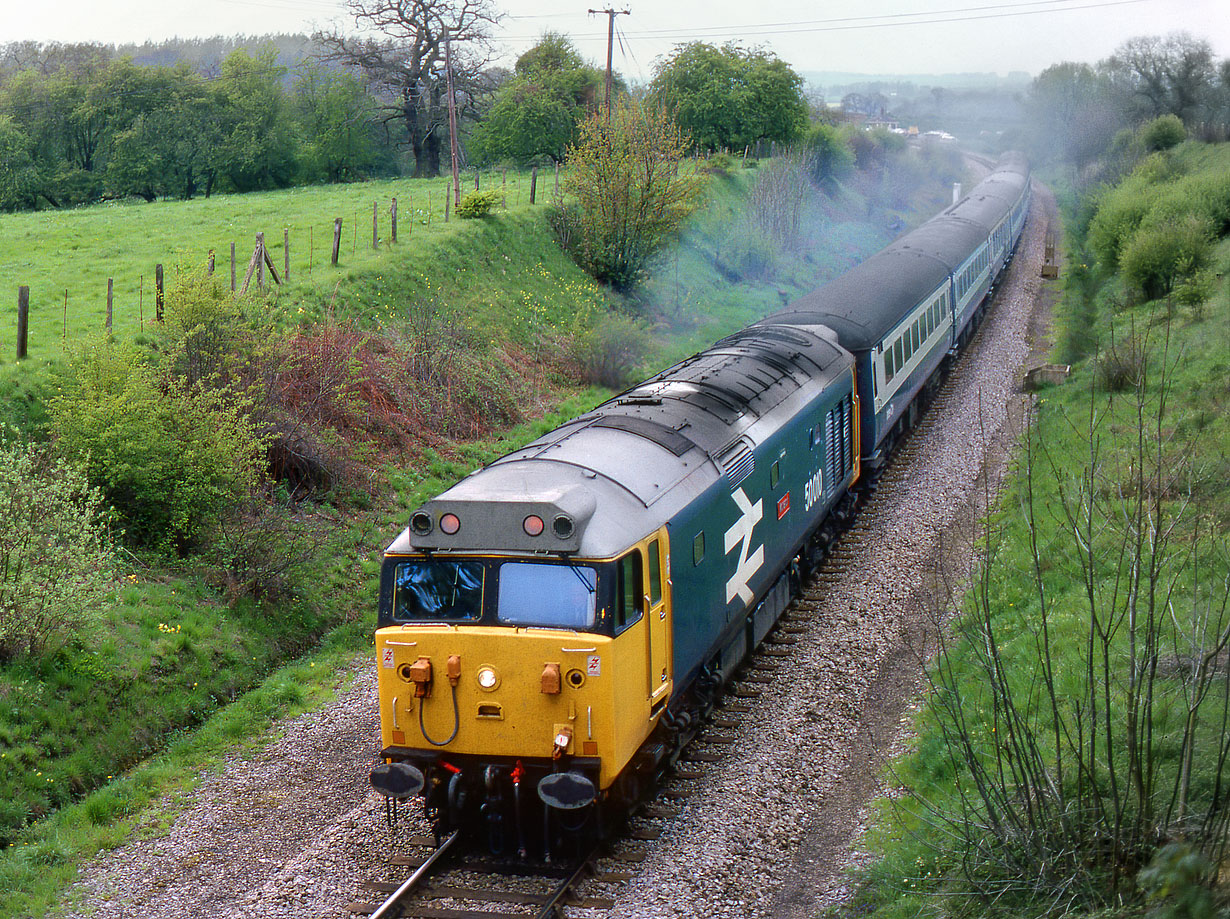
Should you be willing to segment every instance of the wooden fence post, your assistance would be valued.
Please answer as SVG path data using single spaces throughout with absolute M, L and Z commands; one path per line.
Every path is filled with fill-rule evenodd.
M 338 264 L 340 250 L 342 227 L 342 217 L 337 217 L 334 223 L 334 234 L 331 261 L 332 266 L 336 267 Z
M 378 202 L 373 201 L 372 216 L 372 245 L 374 250 L 378 250 L 379 246 L 378 233 Z
M 451 196 L 446 191 L 445 198 L 445 219 L 446 224 L 449 220 L 450 216 Z
M 233 294 L 236 290 L 236 252 L 235 243 L 232 241 L 230 245 L 231 288 Z
M 258 288 L 262 290 L 265 288 L 265 244 L 263 231 L 256 233 L 256 250 L 254 256 L 257 266 L 257 278 Z
M 559 193 L 559 176 L 560 166 L 557 161 L 555 164 L 555 183 L 554 192 L 557 197 Z
M 391 204 L 391 243 L 396 245 L 397 239 L 397 198 L 393 196 Z
M 107 285 L 107 298 L 105 327 L 109 333 L 113 329 L 113 278 L 108 278 Z
M 532 167 L 529 197 L 529 201 L 530 205 L 534 205 L 536 200 L 536 189 L 538 173 L 538 167 Z
M 143 274 L 139 276 L 139 316 L 140 328 L 143 332 L 144 325 L 143 310 L 143 283 L 144 277 Z
M 67 334 L 67 317 L 68 295 L 68 289 L 65 289 L 64 293 L 63 308 L 62 333 L 62 342 L 66 342 Z
M 29 294 L 29 286 L 19 286 L 18 293 L 17 340 L 17 348 L 16 357 L 18 361 L 27 358 L 28 334 Z
M 283 282 L 289 283 L 290 279 L 290 255 L 289 228 L 284 228 L 284 265 Z
M 160 323 L 163 321 L 164 309 L 164 266 L 160 263 L 156 265 L 155 276 L 155 321 Z
M 212 247 L 208 252 L 207 270 L 207 274 L 210 278 L 215 274 L 215 251 Z
M 479 170 L 476 168 L 475 172 L 474 183 L 474 190 L 477 191 L 479 190 L 480 176 Z

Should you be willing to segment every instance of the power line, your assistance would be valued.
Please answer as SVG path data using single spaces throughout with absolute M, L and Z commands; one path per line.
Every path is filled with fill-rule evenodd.
M 630 38 L 673 38 L 678 40 L 728 37 L 732 35 L 751 36 L 826 32 L 939 24 L 997 19 L 1033 15 L 1046 15 L 1151 2 L 1157 0 L 1097 0 L 1076 5 L 1057 7 L 1054 3 L 1068 3 L 1072 0 L 1025 0 L 1013 6 L 1044 4 L 1050 8 L 1005 10 L 1000 5 L 958 8 L 928 12 L 796 21 L 688 29 L 631 30 L 624 33 Z M 569 37 L 576 39 L 594 39 L 603 37 L 598 33 L 574 34 Z M 537 36 L 503 36 L 508 41 L 530 40 Z M 973 15 L 950 15 L 980 10 L 996 10 Z

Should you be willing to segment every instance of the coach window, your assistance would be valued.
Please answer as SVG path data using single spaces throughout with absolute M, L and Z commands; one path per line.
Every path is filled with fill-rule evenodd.
M 698 566 L 703 561 L 705 553 L 705 543 L 704 532 L 702 531 L 694 537 L 693 546 L 693 560 L 694 566 Z
M 640 551 L 633 551 L 619 560 L 617 571 L 617 585 L 615 603 L 615 634 L 617 635 L 641 618 L 641 599 L 643 595 L 642 582 L 642 563 Z
M 896 371 L 900 371 L 904 366 L 903 353 L 903 342 L 899 338 L 894 345 L 894 365 Z
M 656 606 L 662 599 L 661 559 L 659 539 L 651 541 L 648 548 L 649 560 L 649 590 L 651 605 Z

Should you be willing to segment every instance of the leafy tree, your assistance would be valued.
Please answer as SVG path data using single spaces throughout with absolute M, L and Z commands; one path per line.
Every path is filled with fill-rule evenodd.
M 569 151 L 569 169 L 565 190 L 577 203 L 554 213 L 556 233 L 575 260 L 594 277 L 621 291 L 636 283 L 651 258 L 697 206 L 703 191 L 703 179 L 682 172 L 679 164 L 686 153 L 688 139 L 660 106 L 630 101 L 626 97 L 613 107 L 609 120 L 597 112 L 582 125 L 579 143 Z
M 84 625 L 90 614 L 104 604 L 115 565 L 100 493 L 88 485 L 80 468 L 52 458 L 45 450 L 0 439 L 0 661 L 40 651 L 51 641 Z
M 298 140 L 295 133 L 288 100 L 281 84 L 286 69 L 276 64 L 276 49 L 268 45 L 254 56 L 242 49 L 232 52 L 223 63 L 221 79 L 217 83 L 221 135 L 212 147 L 211 166 L 238 192 L 289 186 L 295 177 Z
M 0 115 L 0 210 L 15 210 L 34 207 L 37 202 L 42 184 L 41 176 L 32 156 L 28 139 L 8 115 Z
M 304 69 L 295 85 L 295 105 L 299 124 L 305 140 L 303 154 L 306 174 L 331 182 L 351 181 L 372 175 L 389 161 L 379 141 L 376 102 L 356 75 L 312 64 Z
M 1057 157 L 1080 169 L 1101 154 L 1123 122 L 1110 97 L 1108 81 L 1087 64 L 1064 62 L 1047 68 L 1034 80 L 1029 89 L 1027 105 L 1034 136 L 1033 142 L 1034 154 L 1038 161 Z
M 358 26 L 384 35 L 383 39 L 357 37 L 338 29 L 314 34 L 330 60 L 358 68 L 369 82 L 383 89 L 382 116 L 386 123 L 401 122 L 415 161 L 415 176 L 434 176 L 440 173 L 442 138 L 447 136 L 445 42 L 450 39 L 454 83 L 462 112 L 473 108 L 475 98 L 485 88 L 483 70 L 491 55 L 491 29 L 500 18 L 489 0 L 347 0 L 347 8 Z
M 1184 32 L 1177 32 L 1167 36 L 1140 36 L 1127 40 L 1099 67 L 1108 77 L 1121 103 L 1135 122 L 1173 113 L 1189 125 L 1196 120 L 1219 78 L 1212 49 L 1207 41 L 1199 40 Z
M 596 104 L 605 78 L 602 72 L 586 64 L 568 38 L 558 33 L 546 32 L 536 45 L 518 59 L 513 78 L 501 86 L 489 111 L 474 132 L 473 142 L 477 155 L 488 160 L 511 159 L 526 161 L 543 156 L 561 162 L 568 145 L 576 141 L 579 123 Z
M 730 43 L 720 49 L 698 41 L 679 46 L 671 56 L 659 62 L 650 89 L 651 100 L 665 107 L 683 131 L 687 132 L 700 147 L 710 150 L 725 148 L 741 149 L 760 140 L 795 141 L 806 128 L 808 107 L 802 92 L 803 81 L 787 64 L 764 50 L 747 50 Z

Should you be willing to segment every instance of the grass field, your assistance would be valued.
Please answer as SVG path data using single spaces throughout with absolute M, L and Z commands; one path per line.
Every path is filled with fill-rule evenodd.
M 291 279 L 284 296 L 329 289 L 348 275 L 383 263 L 391 248 L 390 205 L 398 198 L 398 254 L 409 259 L 468 222 L 454 218 L 445 223 L 446 178 L 425 180 L 402 179 L 195 199 L 190 201 L 120 202 L 63 211 L 0 214 L 0 304 L 0 367 L 15 360 L 18 286 L 30 287 L 29 355 L 37 360 L 59 352 L 61 344 L 104 329 L 108 278 L 113 279 L 113 329 L 117 336 L 132 336 L 154 319 L 154 267 L 162 262 L 168 289 L 179 271 L 204 269 L 211 249 L 215 251 L 216 275 L 230 285 L 230 244 L 235 243 L 237 284 L 241 285 L 259 231 L 264 233 L 269 254 L 280 275 L 285 263 L 284 230 L 289 230 Z M 505 188 L 508 211 L 528 210 L 529 172 L 482 173 L 479 186 Z M 338 268 L 330 266 L 334 219 L 344 220 Z M 550 199 L 554 178 L 540 175 L 536 197 L 540 206 Z M 372 247 L 373 204 L 377 207 L 379 248 Z M 472 173 L 463 178 L 463 191 L 474 188 Z

